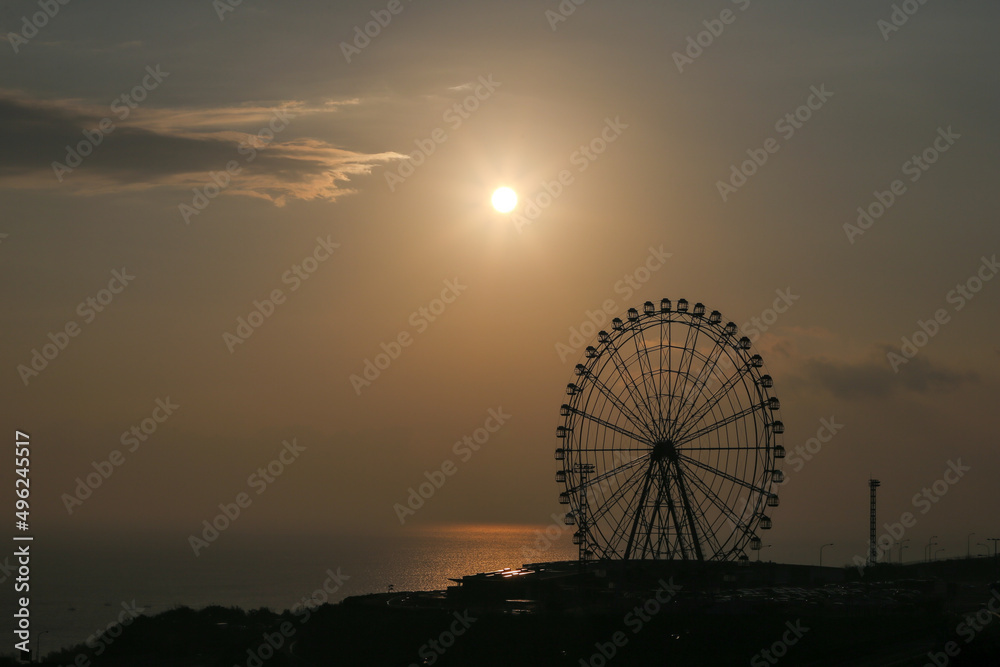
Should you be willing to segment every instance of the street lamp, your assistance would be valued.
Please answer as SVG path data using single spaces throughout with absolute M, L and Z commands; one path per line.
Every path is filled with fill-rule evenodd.
M 934 552 L 934 556 L 933 560 L 937 560 L 937 554 L 947 550 L 944 548 L 939 548 Z
M 904 544 L 911 539 L 907 538 L 899 542 L 900 547 L 899 550 L 899 564 L 902 565 L 903 561 L 903 550 L 908 547 Z
M 833 546 L 835 544 L 833 543 L 826 543 L 828 544 L 824 544 L 820 547 L 819 562 L 819 566 L 822 567 L 823 553 L 823 549 L 829 546 Z
M 930 561 L 931 551 L 931 547 L 937 544 L 936 542 L 932 542 L 938 537 L 935 535 L 930 538 L 926 547 L 925 548 L 925 561 Z
M 972 532 L 967 535 L 967 558 L 971 558 L 971 551 L 969 539 L 971 536 L 975 535 L 975 532 Z
M 989 550 L 988 545 L 984 542 L 977 542 L 977 546 L 979 546 L 983 547 L 984 551 L 984 556 L 988 557 L 989 555 Z

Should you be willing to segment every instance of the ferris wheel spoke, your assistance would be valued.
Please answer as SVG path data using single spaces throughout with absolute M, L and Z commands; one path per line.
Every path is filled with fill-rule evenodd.
M 656 385 L 659 423 L 665 430 L 667 422 L 664 421 L 663 390 L 663 347 L 664 327 L 662 321 L 662 314 L 661 319 L 660 326 L 658 327 L 659 339 L 658 355 L 659 363 L 657 367 L 660 371 L 654 381 Z M 669 419 L 669 400 L 668 403 L 668 410 L 667 419 Z
M 670 385 L 670 402 L 672 403 L 677 399 L 677 408 L 676 412 L 672 412 L 673 421 L 668 425 L 673 429 L 677 423 L 677 418 L 683 405 L 680 401 L 678 394 L 678 384 L 684 376 L 683 371 L 684 358 L 689 345 L 692 326 L 689 324 L 685 334 L 685 341 L 684 346 L 680 348 L 679 358 L 677 361 L 677 367 L 673 372 L 673 376 Z M 671 358 L 673 355 L 673 349 L 671 349 Z
M 741 410 L 691 433 L 687 432 L 683 432 L 676 438 L 675 443 L 678 447 L 685 443 L 693 441 L 704 435 L 719 429 L 727 425 L 738 421 L 750 415 L 759 410 L 765 410 L 765 404 L 753 404 Z
M 671 409 L 673 397 L 672 368 L 672 319 L 668 317 L 667 324 L 667 373 L 666 382 L 668 391 L 667 400 L 667 421 L 666 425 L 669 433 L 674 416 Z M 661 394 L 662 392 L 662 381 L 661 383 Z
M 687 463 L 741 486 L 752 491 L 763 495 L 769 493 L 768 489 L 753 484 L 733 475 L 681 454 L 679 458 Z
M 660 426 L 659 414 L 660 413 L 658 396 L 656 401 L 657 405 L 655 413 L 653 407 L 653 395 L 656 394 L 654 382 L 651 393 L 649 384 L 653 382 L 653 371 L 648 356 L 648 349 L 644 336 L 642 336 L 643 345 L 641 350 L 639 346 L 639 340 L 642 330 L 639 330 L 636 334 L 631 337 L 636 351 L 636 357 L 639 367 L 639 372 L 642 379 L 642 386 L 653 425 L 652 430 L 656 440 L 660 439 L 661 435 L 659 432 Z M 645 359 L 645 369 L 643 366 L 643 359 Z
M 689 327 L 687 335 L 685 339 L 685 346 L 678 371 L 680 377 L 691 378 L 691 369 L 696 355 L 698 338 L 700 334 L 700 326 L 696 323 L 692 323 Z M 681 387 L 681 393 L 678 399 L 678 419 L 683 411 L 690 390 L 689 383 L 685 382 Z M 684 370 L 684 362 L 685 356 L 687 359 L 687 366 Z M 691 331 L 694 331 L 693 341 L 691 339 Z
M 648 445 L 652 447 L 654 442 L 647 437 L 638 435 L 622 427 L 594 415 L 582 411 L 575 408 L 570 407 L 571 412 L 578 415 L 583 418 L 598 424 L 606 428 L 637 441 Z
M 612 358 L 617 357 L 618 362 L 615 366 L 618 372 L 618 376 L 624 384 L 634 405 L 640 410 L 644 407 L 649 422 L 652 422 L 654 418 L 649 404 L 637 399 L 635 393 L 637 389 L 636 383 L 618 348 L 614 346 L 608 346 L 611 350 Z
M 638 468 L 629 475 L 609 497 L 604 500 L 604 505 L 603 509 L 592 513 L 590 519 L 592 524 L 594 525 L 616 506 L 619 501 L 635 486 L 636 482 L 642 479 L 642 469 Z
M 739 528 L 745 528 L 746 525 L 742 518 L 726 505 L 718 495 L 711 489 L 709 485 L 696 474 L 692 474 L 691 478 L 695 481 L 695 485 L 700 487 L 702 491 L 714 506 L 719 509 L 722 514 L 726 516 L 733 525 Z
M 656 440 L 653 434 L 649 429 L 649 424 L 643 421 L 640 416 L 623 403 L 619 397 L 596 375 L 592 373 L 588 377 L 601 392 L 621 414 L 630 421 L 632 425 L 646 433 L 650 440 Z
M 696 516 L 703 520 L 706 525 L 701 527 L 701 533 L 705 544 L 716 554 L 721 550 L 721 543 L 716 535 L 715 524 L 707 515 L 706 508 L 715 504 L 708 495 L 704 495 L 698 504 Z M 692 471 L 688 471 L 686 478 L 692 481 L 696 489 L 703 489 L 705 486 L 704 482 L 696 475 Z
M 716 344 L 700 370 L 697 377 L 694 381 L 694 386 L 698 387 L 698 395 L 703 394 L 708 383 L 716 369 L 724 351 L 727 346 L 716 340 Z M 677 422 L 683 424 L 691 415 L 694 411 L 697 404 L 697 400 L 692 398 L 690 406 L 684 413 L 678 415 Z
M 587 487 L 592 486 L 626 471 L 644 460 L 648 457 L 648 453 L 645 455 L 637 457 L 619 466 L 587 480 Z M 581 486 L 576 486 L 566 489 L 571 492 L 578 490 Z M 585 450 L 589 452 L 593 450 Z
M 677 422 L 678 425 L 672 437 L 676 440 L 684 435 L 683 431 L 684 424 L 688 424 L 687 429 L 689 430 L 698 424 L 737 384 L 743 377 L 745 372 L 749 367 L 745 364 L 740 368 L 724 382 L 716 392 L 710 395 L 702 405 L 693 415 L 689 415 L 683 422 Z
M 639 344 L 637 340 L 642 332 L 638 330 L 632 332 L 632 338 L 633 346 L 636 351 L 635 360 L 638 370 L 638 379 L 633 378 L 633 371 L 632 366 L 626 365 L 620 350 L 616 350 L 620 361 L 631 382 L 631 386 L 640 400 L 636 401 L 637 407 L 644 408 L 643 412 L 648 422 L 650 432 L 654 439 L 658 439 L 658 430 L 657 413 L 654 408 L 650 394 L 646 371 L 643 367 L 643 353 L 639 348 Z
M 624 470 L 623 473 L 628 473 L 625 478 L 611 494 L 605 500 L 605 506 L 600 510 L 596 510 L 591 515 L 595 524 L 614 508 L 618 501 L 623 498 L 630 488 L 636 481 L 642 479 L 642 468 L 637 468 L 630 472 Z M 599 484 L 598 488 L 603 490 L 603 484 Z
M 632 519 L 632 514 L 623 512 L 611 533 L 609 540 L 609 544 L 614 553 L 619 554 L 623 554 L 623 544 L 627 538 L 628 528 L 626 522 Z
M 744 445 L 738 445 L 736 446 L 726 446 L 714 447 L 710 446 L 704 447 L 684 447 L 683 452 L 702 451 L 716 451 L 739 450 L 751 450 L 749 449 L 759 450 L 763 448 L 756 446 L 752 447 Z
M 604 447 L 600 448 L 586 448 L 585 452 L 648 452 L 650 448 L 646 447 L 639 448 L 631 447 L 633 448 L 625 447 Z
M 609 540 L 609 545 L 616 553 L 620 553 L 620 549 L 622 542 L 625 538 L 627 530 L 626 522 L 630 520 L 634 517 L 637 510 L 626 502 L 626 506 L 622 510 L 614 526 L 611 530 L 611 534 Z M 644 484 L 646 479 L 645 468 L 638 470 L 630 479 L 627 491 L 634 495 L 640 486 Z M 622 501 L 625 501 L 625 493 L 623 493 L 620 498 L 616 499 L 614 506 L 617 508 Z M 610 528 L 613 518 L 608 523 Z

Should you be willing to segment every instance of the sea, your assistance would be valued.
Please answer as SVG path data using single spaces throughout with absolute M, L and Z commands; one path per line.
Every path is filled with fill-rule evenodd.
M 117 533 L 96 533 L 72 539 L 38 538 L 32 544 L 30 604 L 33 649 L 43 655 L 55 650 L 80 645 L 135 611 L 151 616 L 181 605 L 197 609 L 213 605 L 281 611 L 308 600 L 327 583 L 334 593 L 321 593 L 317 599 L 334 603 L 350 596 L 389 591 L 442 590 L 464 575 L 518 567 L 526 563 L 574 559 L 576 555 L 569 527 L 555 523 L 540 526 L 454 525 L 406 529 L 390 534 L 240 535 L 224 533 L 196 554 L 183 536 L 132 535 Z M 12 619 L 14 601 L 13 574 L 7 574 L 0 612 Z M 13 654 L 13 642 L 0 653 Z

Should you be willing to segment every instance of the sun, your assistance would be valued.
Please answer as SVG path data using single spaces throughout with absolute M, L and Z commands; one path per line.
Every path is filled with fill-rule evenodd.
M 508 213 L 514 209 L 517 205 L 518 197 L 515 191 L 508 187 L 499 187 L 492 195 L 492 203 L 495 209 L 501 213 Z

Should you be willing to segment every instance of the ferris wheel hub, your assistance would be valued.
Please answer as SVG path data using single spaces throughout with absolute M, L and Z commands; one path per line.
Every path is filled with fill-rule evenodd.
M 659 440 L 655 442 L 650 456 L 653 461 L 659 461 L 666 459 L 671 462 L 678 461 L 678 452 L 672 440 L 668 438 Z

